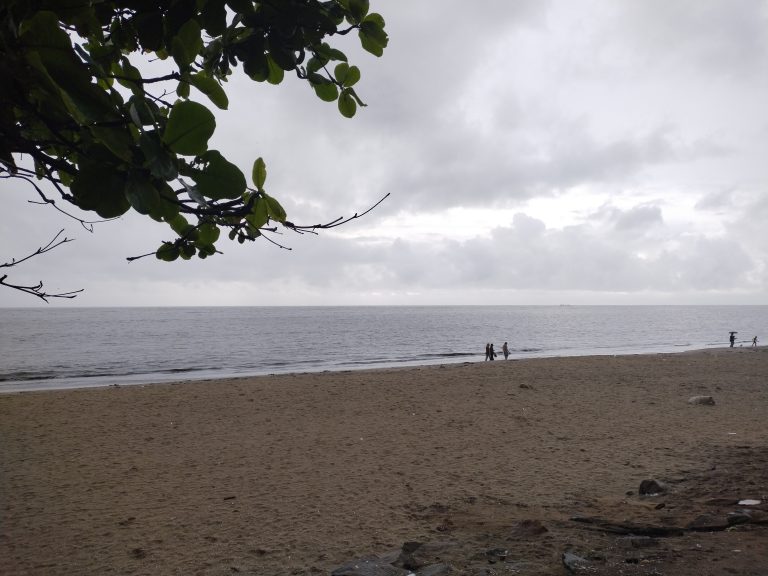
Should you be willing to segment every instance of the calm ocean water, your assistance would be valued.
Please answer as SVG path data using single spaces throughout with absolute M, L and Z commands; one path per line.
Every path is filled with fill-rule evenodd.
M 0 392 L 141 383 L 290 372 L 338 370 L 475 361 L 484 361 L 485 342 L 493 342 L 500 356 L 501 344 L 508 340 L 512 358 L 668 352 L 727 346 L 729 330 L 739 331 L 737 345 L 749 345 L 753 336 L 768 340 L 768 306 L 440 306 L 432 307 L 273 307 L 159 308 L 60 308 L 0 309 Z

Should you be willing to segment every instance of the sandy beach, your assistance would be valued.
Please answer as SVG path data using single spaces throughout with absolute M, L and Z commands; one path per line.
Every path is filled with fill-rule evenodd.
M 433 545 L 434 563 L 450 564 L 454 574 L 565 574 L 561 553 L 569 551 L 588 561 L 592 574 L 766 574 L 768 562 L 768 444 L 768 349 L 734 348 L 690 353 L 503 361 L 372 371 L 287 375 L 230 380 L 0 395 L 0 573 L 6 575 L 92 574 L 260 574 L 326 574 L 352 560 L 369 555 L 391 555 L 409 540 Z M 620 522 L 684 529 L 681 534 L 641 537 L 614 529 Z M 661 479 L 668 490 L 659 496 L 640 497 L 637 486 L 645 479 Z M 713 522 L 739 511 L 741 499 L 754 499 L 748 519 L 722 526 Z M 687 401 L 694 395 L 712 395 L 716 405 L 693 405 Z M 690 524 L 703 515 L 714 518 L 709 530 Z

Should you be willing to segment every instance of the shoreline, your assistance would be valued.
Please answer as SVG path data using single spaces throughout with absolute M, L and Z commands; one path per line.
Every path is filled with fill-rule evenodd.
M 650 515 L 658 522 L 687 522 L 695 512 L 671 500 L 658 510 L 626 495 L 648 477 L 675 481 L 677 491 L 723 458 L 750 449 L 749 458 L 718 469 L 735 470 L 755 461 L 768 470 L 768 349 L 722 348 L 706 351 L 643 355 L 566 357 L 267 376 L 148 385 L 90 388 L 0 395 L 0 487 L 3 521 L 0 530 L 0 572 L 10 575 L 77 574 L 326 574 L 347 561 L 400 547 L 405 541 L 451 541 L 473 546 L 504 547 L 539 569 L 519 574 L 544 574 L 563 569 L 558 558 L 566 545 L 589 548 L 594 532 L 567 532 L 569 516 L 580 514 Z M 665 574 L 693 575 L 739 548 L 742 552 L 727 562 L 750 562 L 749 553 L 764 554 L 766 538 L 748 547 L 743 538 L 762 538 L 761 533 L 720 532 L 718 538 L 742 538 L 741 543 L 709 539 L 690 564 L 679 564 L 697 540 L 654 549 L 656 566 L 676 566 Z M 707 479 L 701 486 L 742 498 L 761 498 L 768 493 L 764 475 L 751 485 L 745 475 L 729 478 L 724 488 Z M 549 531 L 536 539 L 509 539 L 510 527 L 527 520 L 538 520 Z M 712 394 L 715 406 L 692 406 L 689 397 Z
M 380 366 L 345 366 L 337 369 L 295 370 L 280 372 L 247 372 L 243 374 L 212 374 L 202 370 L 205 375 L 195 376 L 193 372 L 185 378 L 176 373 L 133 374 L 78 377 L 0 381 L 0 395 L 35 392 L 44 392 L 64 390 L 93 389 L 108 387 L 133 386 L 140 386 L 210 381 L 232 380 L 305 374 L 316 374 L 406 369 L 483 363 L 483 360 L 460 360 L 446 361 L 441 359 L 428 363 L 411 363 L 407 362 L 387 364 Z M 617 352 L 617 348 L 611 352 L 597 353 L 593 350 L 580 354 L 548 354 L 524 356 L 510 355 L 509 361 L 522 361 L 546 359 L 621 356 L 636 356 L 668 354 L 680 354 L 728 350 L 728 345 L 690 348 L 676 345 L 670 348 L 686 348 L 682 350 L 672 350 L 668 347 L 660 347 L 655 350 Z M 72 383 L 46 384 L 58 380 L 72 381 Z M 752 347 L 738 346 L 733 349 L 747 349 Z M 504 361 L 502 357 L 494 361 Z

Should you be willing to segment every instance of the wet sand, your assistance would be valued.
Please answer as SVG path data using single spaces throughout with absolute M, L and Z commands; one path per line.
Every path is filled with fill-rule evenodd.
M 726 477 L 719 489 L 748 499 L 768 497 L 768 349 L 728 348 L 693 353 L 541 359 L 487 362 L 389 370 L 271 376 L 243 379 L 0 395 L 0 573 L 5 575 L 92 574 L 325 574 L 350 559 L 399 547 L 406 541 L 454 540 L 485 547 L 497 538 L 524 562 L 515 573 L 557 573 L 563 549 L 590 546 L 589 534 L 564 530 L 573 514 L 658 515 L 657 522 L 683 522 L 700 511 L 679 505 L 657 510 L 628 496 L 644 478 L 663 478 L 681 484 L 713 468 L 713 463 L 743 452 L 754 473 Z M 533 518 L 550 529 L 543 539 L 520 546 L 509 535 L 510 525 Z M 676 557 L 672 548 L 652 566 L 659 574 L 685 574 L 683 569 L 664 572 L 685 556 L 686 544 Z M 716 406 L 694 406 L 686 402 L 693 395 L 713 395 Z M 748 547 L 768 543 L 764 527 L 751 531 Z M 724 567 L 738 565 L 725 556 L 733 543 L 713 547 Z M 768 552 L 732 553 L 748 567 Z M 469 559 L 456 572 L 473 573 Z M 713 555 L 700 557 L 711 570 Z

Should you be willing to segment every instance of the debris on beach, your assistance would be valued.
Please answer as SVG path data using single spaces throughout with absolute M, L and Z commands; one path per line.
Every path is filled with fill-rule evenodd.
M 665 483 L 655 479 L 646 479 L 641 481 L 638 492 L 640 496 L 647 496 L 651 497 L 666 493 L 669 489 Z
M 697 405 L 715 405 L 715 401 L 713 397 L 704 395 L 700 395 L 698 396 L 694 396 L 688 399 L 688 404 Z
M 569 572 L 576 574 L 584 574 L 590 572 L 590 562 L 586 559 L 570 552 L 566 552 L 562 554 L 562 563 Z

